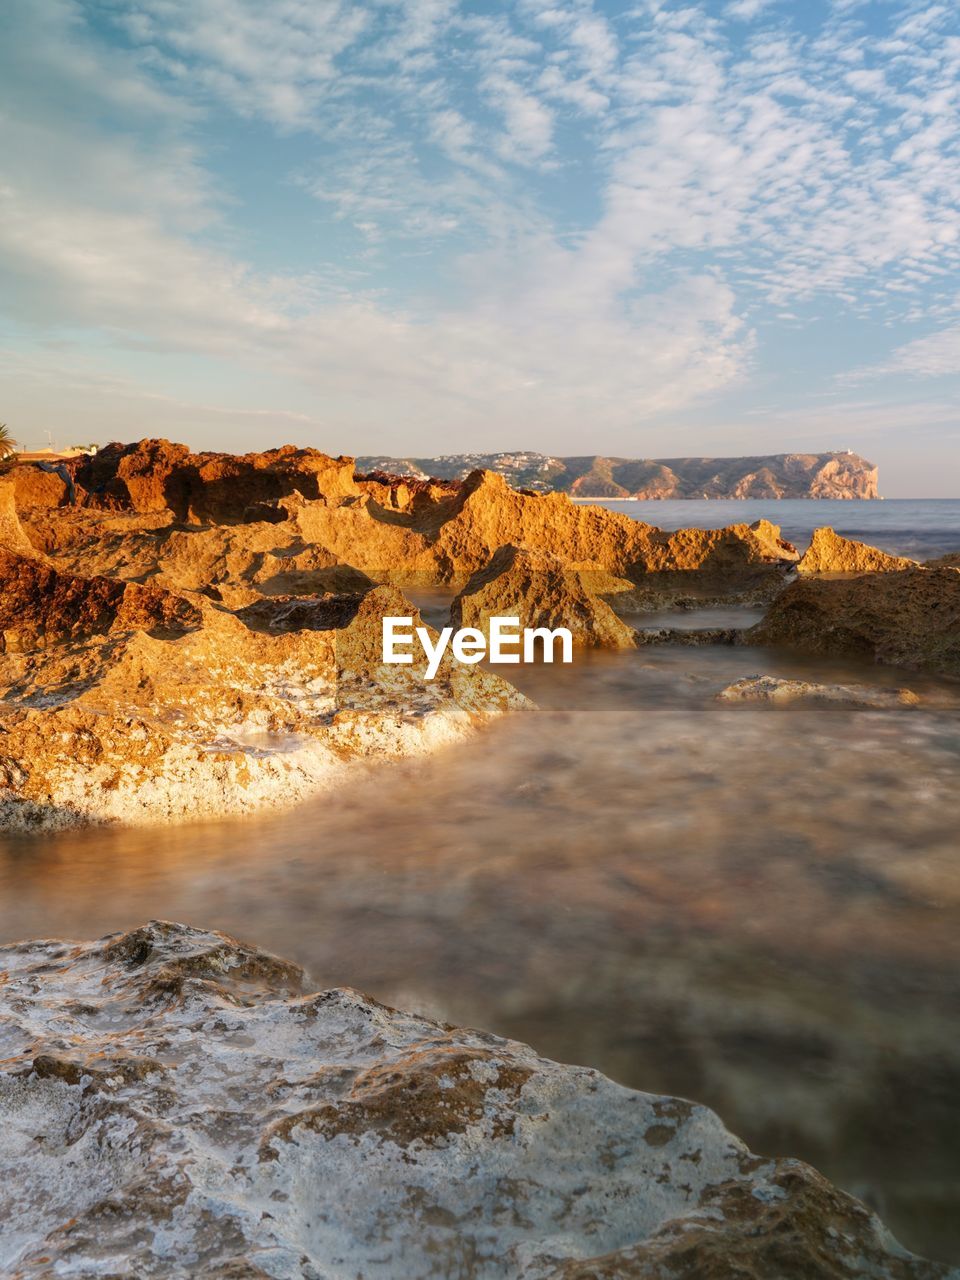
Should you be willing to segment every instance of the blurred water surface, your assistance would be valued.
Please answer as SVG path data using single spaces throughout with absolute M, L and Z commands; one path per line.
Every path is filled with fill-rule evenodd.
M 426 760 L 358 770 L 351 784 L 289 813 L 187 827 L 91 830 L 0 841 L 0 937 L 90 938 L 159 916 L 225 930 L 303 963 L 318 986 L 351 984 L 391 1003 L 527 1040 L 551 1057 L 593 1065 L 631 1086 L 691 1096 L 716 1107 L 730 1127 L 761 1152 L 802 1156 L 876 1206 L 906 1244 L 934 1256 L 960 1257 L 960 789 L 960 686 L 887 670 L 808 661 L 747 649 L 646 648 L 631 653 L 583 656 L 573 665 L 509 670 L 542 709 L 494 724 L 471 741 Z M 758 673 L 909 686 L 925 699 L 920 708 L 881 712 L 836 707 L 724 705 L 714 695 L 735 677 Z

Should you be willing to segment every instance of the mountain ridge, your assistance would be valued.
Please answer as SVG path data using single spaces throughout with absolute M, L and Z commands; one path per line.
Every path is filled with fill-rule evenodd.
M 505 451 L 490 453 L 447 454 L 430 457 L 359 456 L 355 461 L 359 473 L 378 471 L 424 479 L 460 480 L 477 468 L 501 473 L 513 486 L 544 493 L 558 491 L 583 499 L 772 498 L 878 498 L 878 467 L 851 451 L 719 457 L 628 458 L 599 455 L 554 456 L 531 451 Z

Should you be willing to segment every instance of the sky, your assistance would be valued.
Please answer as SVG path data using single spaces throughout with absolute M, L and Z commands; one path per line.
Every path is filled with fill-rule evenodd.
M 653 457 L 852 449 L 878 463 L 886 497 L 960 496 L 960 7 L 955 0 L 525 0 L 496 4 L 450 0 L 4 0 L 0 8 L 0 421 L 31 447 L 163 435 L 202 448 L 245 450 L 295 442 L 337 453 L 414 455 L 511 449 Z

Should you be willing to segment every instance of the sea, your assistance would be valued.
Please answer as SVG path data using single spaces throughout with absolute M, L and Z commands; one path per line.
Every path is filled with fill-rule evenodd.
M 582 653 L 573 665 L 512 667 L 510 677 L 539 705 L 539 714 L 507 717 L 428 759 L 358 768 L 347 784 L 290 812 L 172 827 L 92 829 L 0 839 L 0 941 L 29 937 L 93 938 L 159 917 L 226 931 L 303 964 L 316 988 L 352 985 L 389 1004 L 527 1041 L 548 1057 L 595 1067 L 630 1087 L 704 1101 L 759 1154 L 800 1156 L 876 1209 L 905 1245 L 929 1256 L 960 1262 L 960 683 L 905 671 L 755 649 L 651 646 L 623 653 Z M 920 559 L 960 549 L 960 502 L 673 502 L 606 504 L 662 526 L 721 525 L 766 516 L 801 546 L 817 524 Z M 922 699 L 917 707 L 870 711 L 838 706 L 727 704 L 716 695 L 739 677 L 758 674 L 911 689 Z M 746 609 L 729 625 L 748 625 L 756 615 Z
M 826 525 L 846 537 L 867 542 L 887 552 L 923 560 L 960 550 L 960 499 L 916 500 L 911 499 L 841 500 L 664 500 L 592 501 L 596 504 L 668 530 L 686 527 L 713 528 L 765 518 L 781 527 L 784 538 L 802 547 L 808 543 L 814 528 Z

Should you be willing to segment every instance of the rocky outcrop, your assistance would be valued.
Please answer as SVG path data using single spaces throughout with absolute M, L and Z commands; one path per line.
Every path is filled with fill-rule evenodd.
M 132 445 L 110 444 L 91 457 L 84 456 L 68 463 L 76 489 L 76 502 L 92 508 L 131 510 L 142 513 L 170 510 L 177 520 L 203 523 L 232 522 L 263 518 L 278 500 L 296 494 L 306 499 L 337 502 L 359 496 L 352 458 L 332 458 L 316 450 L 287 446 L 263 452 L 240 455 L 217 453 L 194 454 L 184 445 L 148 438 Z
M 7 653 L 0 657 L 0 827 L 67 826 L 87 822 L 155 822 L 252 811 L 260 807 L 290 805 L 335 782 L 351 759 L 415 755 L 461 738 L 480 722 L 524 704 L 524 699 L 496 676 L 446 661 L 429 682 L 421 658 L 408 666 L 381 666 L 381 623 L 385 614 L 419 615 L 393 587 L 375 588 L 349 602 L 318 600 L 304 617 L 282 618 L 283 601 L 273 602 L 275 616 L 243 619 L 196 596 L 188 599 L 154 587 L 66 577 L 39 565 L 28 579 L 25 560 L 15 561 L 0 598 L 16 592 L 27 604 L 7 635 Z
M 650 573 L 700 571 L 717 574 L 792 564 L 799 558 L 795 548 L 780 538 L 780 529 L 764 520 L 750 526 L 740 524 L 717 530 L 684 529 L 672 534 L 603 508 L 578 506 L 561 494 L 533 495 L 512 491 L 503 478 L 489 472 L 475 472 L 465 482 L 448 517 L 441 523 L 429 550 L 439 575 L 447 580 L 481 569 L 502 545 L 529 546 L 559 557 L 571 568 L 598 568 L 632 578 Z
M 935 559 L 925 562 L 925 567 L 932 568 L 944 568 L 948 567 L 960 569 L 960 552 L 952 552 Z
M 494 616 L 517 617 L 521 628 L 567 628 L 576 647 L 630 648 L 635 645 L 635 631 L 621 621 L 606 602 L 587 590 L 581 572 L 567 570 L 558 557 L 541 552 L 509 545 L 500 549 L 483 569 L 474 574 L 451 606 L 451 626 L 475 628 L 489 638 L 489 619 Z
M 950 675 L 960 675 L 960 570 L 948 568 L 930 569 L 918 567 L 895 573 L 870 573 L 851 578 L 835 578 L 807 575 L 797 580 L 775 599 L 763 621 L 745 633 L 744 642 L 762 645 L 779 644 L 810 653 L 854 657 Z
M 904 557 L 891 555 L 867 544 L 842 537 L 829 527 L 822 527 L 814 531 L 810 545 L 796 566 L 799 573 L 855 573 L 899 571 L 917 567 L 917 562 Z
M 857 685 L 822 684 L 767 676 L 743 677 L 717 694 L 719 700 L 732 703 L 759 702 L 782 704 L 798 702 L 819 703 L 875 709 L 886 709 L 918 705 L 921 699 L 910 690 Z
M 186 600 L 158 587 L 119 582 L 103 577 L 84 578 L 59 572 L 33 557 L 18 555 L 0 549 L 0 654 L 42 649 L 52 644 L 127 631 L 145 631 L 159 635 L 178 635 L 200 624 L 200 612 Z
M 24 530 L 18 515 L 15 484 L 9 474 L 0 474 L 0 548 L 21 554 L 33 554 L 33 547 Z
M 297 967 L 220 934 L 157 922 L 89 944 L 28 942 L 0 948 L 5 1053 L 0 1090 L 0 1270 L 18 1280 L 64 1275 L 267 1277 L 347 1275 L 373 1280 L 459 1276 L 466 1280 L 585 1280 L 589 1277 L 813 1277 L 823 1280 L 937 1280 L 948 1269 L 906 1253 L 868 1209 L 797 1160 L 754 1157 L 709 1110 L 688 1101 L 633 1092 L 586 1068 L 558 1065 L 519 1043 L 397 1012 L 347 988 L 307 994 Z
M 408 458 L 370 457 L 358 458 L 358 467 L 421 478 L 462 479 L 478 468 L 503 474 L 513 486 L 540 492 L 566 492 L 581 498 L 621 499 L 706 498 L 877 498 L 877 466 L 850 452 L 840 452 L 723 458 L 673 458 L 653 460 L 597 456 L 558 457 L 528 452 L 412 457 Z

